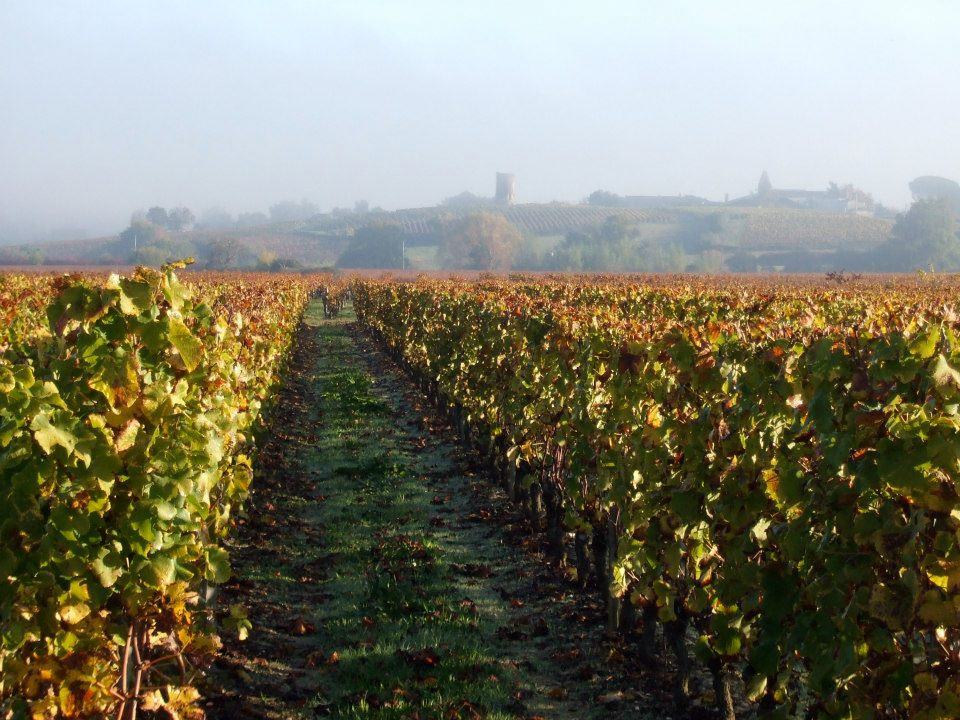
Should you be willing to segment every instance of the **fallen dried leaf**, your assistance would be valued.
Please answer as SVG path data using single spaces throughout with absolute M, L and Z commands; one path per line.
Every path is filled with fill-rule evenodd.
M 410 664 L 420 667 L 436 667 L 440 662 L 440 657 L 436 652 L 431 649 L 424 649 L 415 651 L 407 651 L 401 650 L 397 651 L 397 655 Z
M 289 627 L 290 634 L 301 636 L 314 633 L 316 629 L 314 624 L 311 623 L 302 618 L 297 618 L 292 621 Z

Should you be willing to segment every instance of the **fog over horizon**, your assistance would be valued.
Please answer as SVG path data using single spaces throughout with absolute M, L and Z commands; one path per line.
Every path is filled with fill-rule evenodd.
M 53 2 L 3 1 L 0 16 L 0 242 L 26 242 L 56 235 L 75 237 L 117 233 L 138 208 L 185 205 L 198 215 L 217 205 L 233 213 L 263 211 L 278 201 L 308 199 L 325 210 L 363 199 L 387 209 L 428 206 L 463 191 L 491 196 L 496 170 L 516 173 L 518 202 L 578 201 L 597 189 L 640 195 L 694 194 L 715 200 L 751 193 L 764 169 L 777 187 L 824 189 L 830 181 L 855 184 L 888 206 L 901 210 L 911 201 L 907 182 L 921 174 L 960 179 L 960 88 L 954 78 L 960 54 L 956 41 L 960 7 L 948 2 L 808 2 L 783 5 L 757 2 L 474 2 L 334 0 L 329 2 Z

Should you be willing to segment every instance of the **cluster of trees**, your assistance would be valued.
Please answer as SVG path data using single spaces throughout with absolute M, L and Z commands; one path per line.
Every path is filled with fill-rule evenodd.
M 676 239 L 643 238 L 637 225 L 622 217 L 610 217 L 604 225 L 587 231 L 571 231 L 559 245 L 548 250 L 540 249 L 543 244 L 533 237 L 526 237 L 500 213 L 477 212 L 465 216 L 444 218 L 439 222 L 437 256 L 440 267 L 451 270 L 506 271 L 513 269 L 530 270 L 589 272 L 629 271 L 672 272 L 687 269 L 687 251 L 703 250 L 701 235 L 714 229 L 710 219 L 696 219 L 696 227 L 682 227 Z M 399 226 L 389 223 L 374 223 L 356 229 L 350 243 L 337 262 L 339 268 L 415 268 L 403 255 L 404 237 Z M 722 269 L 722 257 L 717 253 L 705 253 L 705 266 L 690 268 L 704 271 Z
M 108 248 L 108 253 L 112 255 L 111 261 L 127 261 L 137 264 L 156 266 L 173 259 L 195 255 L 196 251 L 194 243 L 182 236 L 172 236 L 166 227 L 153 222 L 144 215 L 135 213 L 129 226 L 118 235 L 118 242 L 114 247 Z
M 19 245 L 15 246 L 0 246 L 0 265 L 43 265 L 46 259 L 46 254 L 43 249 L 32 245 Z
M 170 233 L 181 233 L 191 227 L 197 221 L 194 215 L 187 207 L 176 207 L 169 209 L 154 205 L 145 212 L 140 211 L 134 212 L 131 217 L 130 225 L 117 236 L 117 244 L 107 248 L 105 256 L 99 260 L 117 261 L 156 266 L 175 258 L 196 255 L 196 248 L 193 242 L 181 235 L 174 235 Z
M 620 216 L 612 216 L 601 226 L 592 230 L 569 232 L 562 243 L 541 258 L 539 263 L 531 262 L 522 269 L 581 272 L 677 272 L 685 269 L 685 253 L 680 245 L 672 241 L 654 238 L 645 238 L 637 226 Z
M 400 268 L 405 265 L 403 254 L 403 239 L 399 226 L 389 223 L 374 223 L 356 229 L 348 246 L 338 259 L 336 265 L 341 268 Z
M 526 237 L 500 213 L 478 212 L 464 216 L 445 218 L 440 225 L 437 256 L 440 267 L 451 270 L 506 271 L 513 269 L 528 270 L 591 272 L 627 271 L 672 272 L 688 269 L 684 244 L 694 245 L 700 242 L 701 233 L 711 228 L 685 228 L 683 242 L 642 237 L 637 225 L 621 217 L 612 217 L 603 225 L 588 231 L 571 231 L 558 246 L 548 250 L 538 249 L 542 244 L 536 237 Z M 403 234 L 396 224 L 380 223 L 358 228 L 350 243 L 337 262 L 340 268 L 387 268 L 414 267 L 402 256 Z M 693 268 L 704 271 L 722 269 L 722 258 L 718 253 L 704 253 L 705 266 Z
M 849 183 L 842 186 L 833 181 L 830 181 L 827 190 L 828 196 L 835 198 L 857 203 L 863 210 L 872 209 L 876 206 L 872 195 Z
M 283 222 L 307 220 L 320 213 L 319 207 L 303 198 L 299 203 L 291 201 L 282 201 L 269 207 L 270 222 Z
M 257 212 L 239 213 L 235 219 L 227 210 L 217 206 L 212 207 L 202 213 L 196 224 L 196 228 L 209 230 L 213 229 L 244 228 L 274 223 L 307 221 L 321 213 L 320 208 L 312 202 L 304 199 L 299 201 L 281 201 L 267 208 L 269 213 Z M 367 200 L 357 200 L 352 208 L 333 207 L 329 214 L 334 217 L 349 217 L 385 212 L 379 207 L 371 207 Z
M 281 272 L 294 271 L 303 269 L 303 264 L 296 259 L 279 257 L 274 253 L 269 251 L 262 251 L 257 257 L 256 270 L 263 272 Z
M 587 197 L 587 203 L 593 205 L 608 207 L 616 207 L 622 204 L 623 198 L 619 195 L 606 190 L 596 190 Z
M 258 255 L 235 237 L 193 238 L 169 235 L 162 229 L 145 221 L 134 221 L 128 229 L 121 233 L 116 244 L 109 249 L 108 256 L 99 259 L 112 263 L 129 263 L 156 267 L 168 262 L 185 257 L 196 257 L 200 267 L 216 270 L 254 267 L 258 270 L 276 272 L 302 269 L 302 264 L 295 259 L 278 257 L 273 252 L 263 251 Z M 131 246 L 136 236 L 136 247 Z
M 320 212 L 318 206 L 305 199 L 298 202 L 294 201 L 281 201 L 269 207 L 269 215 L 260 211 L 240 213 L 235 218 L 230 212 L 219 206 L 210 207 L 202 213 L 196 224 L 196 228 L 205 230 L 216 229 L 241 228 L 284 222 L 308 220 Z
M 463 269 L 487 271 L 506 271 L 513 267 L 515 258 L 523 242 L 523 237 L 518 229 L 501 215 L 492 213 L 475 213 L 449 223 L 444 231 L 438 254 L 441 265 L 446 269 Z
M 203 266 L 209 269 L 224 270 L 242 267 L 247 268 L 252 267 L 259 271 L 266 272 L 279 272 L 301 270 L 304 266 L 298 259 L 279 257 L 274 253 L 269 251 L 262 251 L 254 257 L 254 252 L 235 238 L 229 237 L 219 237 L 198 244 L 198 257 L 203 261 Z
M 187 229 L 193 225 L 195 221 L 195 217 L 191 211 L 185 207 L 176 207 L 169 210 L 159 206 L 153 206 L 146 213 L 144 219 L 156 226 L 167 230 L 171 232 L 181 232 Z
M 304 199 L 299 202 L 283 201 L 274 205 L 269 208 L 269 222 L 283 222 L 308 220 L 321 213 L 320 208 L 315 204 Z M 355 202 L 353 208 L 335 207 L 331 209 L 329 214 L 334 217 L 348 217 L 385 212 L 381 207 L 371 207 L 367 200 L 362 199 Z
M 922 176 L 915 179 L 908 184 L 915 200 L 932 200 L 941 199 L 946 200 L 955 212 L 960 212 L 960 185 L 955 181 L 945 178 L 934 176 Z
M 259 258 L 235 238 L 229 237 L 206 238 L 194 233 L 186 235 L 181 233 L 193 226 L 197 229 L 210 230 L 239 228 L 267 224 L 272 221 L 311 217 L 317 212 L 316 206 L 305 200 L 298 203 L 282 202 L 270 208 L 270 217 L 260 212 L 240 214 L 235 220 L 224 208 L 214 207 L 204 212 L 198 222 L 188 207 L 177 207 L 168 210 L 157 205 L 144 212 L 133 212 L 129 226 L 118 234 L 116 242 L 107 246 L 98 261 L 110 263 L 129 263 L 157 266 L 174 259 L 190 256 L 198 258 L 209 269 L 222 269 L 254 266 L 262 270 L 283 270 L 296 269 L 301 266 L 296 260 L 272 256 L 262 262 L 264 254 Z
M 686 208 L 696 206 L 717 205 L 699 196 L 681 194 L 668 196 L 641 195 L 623 196 L 604 190 L 596 190 L 587 197 L 585 202 L 590 205 L 605 207 L 617 207 L 662 210 L 668 208 Z
M 960 238 L 957 233 L 957 218 L 958 208 L 948 196 L 917 200 L 907 212 L 898 217 L 890 239 L 877 250 L 875 260 L 875 269 L 882 271 L 901 271 L 931 268 L 944 271 L 960 271 Z
M 461 218 L 447 218 L 439 224 L 440 243 L 438 249 L 438 257 L 442 268 L 489 271 L 505 271 L 511 268 L 523 242 L 523 237 L 519 230 L 501 215 L 492 213 L 475 213 Z M 403 255 L 404 239 L 400 227 L 390 223 L 374 223 L 356 229 L 348 246 L 337 261 L 337 266 L 343 268 L 413 268 Z
M 172 260 L 189 256 L 198 258 L 210 269 L 223 269 L 235 267 L 243 260 L 249 265 L 249 258 L 243 258 L 244 249 L 236 239 L 228 238 L 203 239 L 184 235 L 171 235 L 167 227 L 152 221 L 161 219 L 158 213 L 153 213 L 151 218 L 152 209 L 145 214 L 134 213 L 129 226 L 118 235 L 117 243 L 108 248 L 108 257 L 100 258 L 109 262 L 125 262 L 156 267 Z
M 269 224 L 272 220 L 267 214 L 258 211 L 254 212 L 240 213 L 234 218 L 232 214 L 217 205 L 203 212 L 196 224 L 196 228 L 205 230 L 220 229 L 245 228 Z
M 445 198 L 440 203 L 441 207 L 457 210 L 479 211 L 490 207 L 494 205 L 494 201 L 492 198 L 479 196 L 468 191 L 464 191 L 456 195 Z

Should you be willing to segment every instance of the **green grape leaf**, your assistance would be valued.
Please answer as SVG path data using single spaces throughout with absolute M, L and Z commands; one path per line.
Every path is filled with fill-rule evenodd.
M 936 387 L 942 396 L 950 398 L 955 397 L 960 389 L 960 373 L 950 365 L 943 354 L 939 354 L 932 369 L 932 376 Z
M 145 312 L 151 308 L 154 300 L 152 287 L 146 282 L 124 278 L 120 282 L 120 310 L 127 315 L 138 315 Z
M 92 563 L 92 568 L 99 581 L 104 588 L 109 588 L 113 586 L 123 573 L 122 560 L 121 556 L 117 553 L 103 547 Z
M 168 521 L 173 519 L 177 513 L 176 507 L 173 504 L 163 501 L 156 504 L 155 508 L 157 513 L 158 518 L 162 521 Z
M 66 428 L 52 423 L 49 415 L 45 413 L 39 413 L 32 421 L 30 427 L 33 432 L 34 438 L 46 454 L 50 454 L 56 446 L 64 447 L 68 454 L 72 453 L 77 444 L 77 437 Z
M 229 563 L 229 557 L 227 551 L 216 547 L 212 547 L 207 549 L 207 566 L 204 575 L 205 579 L 211 582 L 218 584 L 226 582 L 231 577 L 231 569 Z
M 193 371 L 198 365 L 203 354 L 202 344 L 191 332 L 179 318 L 169 318 L 169 340 L 176 349 L 188 371 Z
M 150 558 L 149 565 L 156 583 L 161 588 L 173 583 L 176 577 L 176 563 L 174 558 L 164 555 L 157 554 Z
M 922 359 L 927 359 L 933 356 L 936 350 L 940 337 L 940 329 L 938 325 L 931 324 L 923 331 L 914 336 L 909 342 L 908 349 L 911 354 Z

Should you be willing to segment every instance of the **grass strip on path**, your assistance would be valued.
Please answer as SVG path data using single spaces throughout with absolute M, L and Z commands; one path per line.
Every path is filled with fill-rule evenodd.
M 602 612 L 594 600 L 578 597 L 564 580 L 526 555 L 531 539 L 511 524 L 507 507 L 489 502 L 490 489 L 470 471 L 467 455 L 438 424 L 411 386 L 368 339 L 351 326 L 352 314 L 333 321 L 322 320 L 322 308 L 316 302 L 310 307 L 287 378 L 280 392 L 247 515 L 231 551 L 236 577 L 222 590 L 222 613 L 234 602 L 248 607 L 254 630 L 246 641 L 226 638 L 223 657 L 210 676 L 206 710 L 209 718 L 316 718 L 490 719 L 648 717 L 649 703 L 635 704 L 637 672 L 619 665 L 615 642 L 585 627 Z M 596 667 L 612 657 L 614 665 L 609 676 Z

